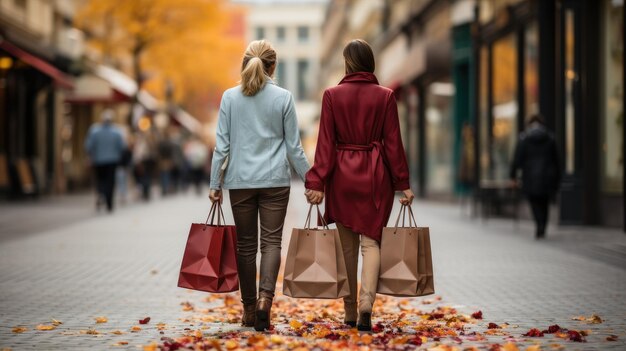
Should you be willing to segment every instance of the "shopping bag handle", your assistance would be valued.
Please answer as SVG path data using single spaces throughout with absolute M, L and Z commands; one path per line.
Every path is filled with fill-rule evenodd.
M 313 204 L 311 204 L 309 208 L 307 217 L 305 222 L 304 229 L 311 229 L 310 225 L 311 219 L 311 213 L 313 208 Z M 314 205 L 316 206 L 318 219 L 321 220 L 324 229 L 329 229 L 327 224 L 320 212 L 319 205 Z
M 217 215 L 217 226 L 220 226 L 225 225 L 225 218 L 222 209 L 221 205 L 218 201 L 214 201 L 216 202 L 213 202 L 205 223 L 205 228 L 210 225 L 210 226 L 214 226 L 215 219 L 216 213 Z M 210 218 L 210 223 L 209 221 Z
M 401 215 L 402 217 L 402 227 L 406 226 L 405 225 L 405 220 L 407 209 L 409 214 L 408 219 L 410 229 L 411 228 L 417 228 L 417 223 L 414 216 L 412 209 L 413 208 L 409 205 L 401 204 L 401 208 L 396 221 L 395 224 L 395 229 L 397 230 L 399 224 L 400 218 Z

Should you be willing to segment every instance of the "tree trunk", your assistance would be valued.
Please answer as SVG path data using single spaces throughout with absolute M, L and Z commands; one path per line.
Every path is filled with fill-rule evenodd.
M 129 112 L 128 119 L 128 123 L 131 128 L 133 127 L 133 117 L 135 106 L 140 103 L 138 97 L 142 84 L 142 79 L 141 56 L 144 50 L 144 46 L 142 42 L 138 41 L 134 47 L 132 51 L 132 57 L 133 77 L 136 83 L 137 89 L 134 94 L 132 98 L 132 103 L 131 108 Z

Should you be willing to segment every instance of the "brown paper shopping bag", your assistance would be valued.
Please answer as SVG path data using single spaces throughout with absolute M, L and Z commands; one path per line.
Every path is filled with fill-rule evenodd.
M 323 229 L 310 228 L 312 205 L 311 204 L 304 229 L 293 228 L 285 264 L 283 291 L 284 295 L 296 298 L 309 298 L 332 299 L 343 297 L 349 295 L 349 290 L 346 267 L 339 235 L 336 229 L 329 229 L 324 221 Z M 321 218 L 318 206 L 317 208 L 318 219 Z
M 403 205 L 397 219 L 394 227 L 385 227 L 382 234 L 381 245 L 381 262 L 377 293 L 395 296 L 422 296 L 434 293 L 434 283 L 429 231 L 429 227 L 417 227 L 411 207 Z M 407 210 L 409 214 L 409 227 L 404 227 L 404 221 Z M 398 226 L 401 215 L 403 219 L 402 226 Z

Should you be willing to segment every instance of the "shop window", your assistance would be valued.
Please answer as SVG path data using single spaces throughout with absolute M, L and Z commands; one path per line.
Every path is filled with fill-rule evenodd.
M 276 37 L 278 42 L 284 42 L 286 38 L 286 29 L 284 26 L 280 26 L 276 28 Z
M 494 180 L 501 180 L 508 179 L 509 170 L 518 136 L 517 125 L 518 106 L 517 99 L 517 46 L 515 34 L 513 33 L 493 43 L 493 78 L 492 83 L 493 105 L 491 111 L 493 119 L 492 131 L 492 149 Z
M 623 167 L 624 157 L 623 153 L 624 103 L 624 84 L 623 80 L 624 68 L 624 48 L 623 41 L 624 32 L 623 1 L 604 0 L 604 17 L 602 33 L 604 57 L 604 75 L 603 104 L 605 109 L 603 114 L 602 129 L 602 147 L 601 151 L 602 167 L 602 190 L 607 193 L 623 193 Z
M 285 74 L 286 70 L 286 62 L 280 60 L 277 64 L 275 77 L 278 84 L 280 86 L 284 88 L 286 87 L 286 78 Z
M 307 42 L 309 39 L 309 27 L 303 26 L 301 26 L 297 28 L 299 42 Z
M 265 39 L 265 28 L 263 27 L 256 27 L 256 40 L 260 40 Z
M 480 131 L 479 129 L 480 165 L 480 172 L 481 180 L 485 180 L 490 179 L 490 147 L 489 142 L 490 138 L 489 125 L 489 96 L 489 51 L 488 47 L 482 47 L 480 53 L 480 66 L 479 109 Z
M 577 79 L 577 73 L 575 67 L 575 22 L 574 11 L 568 8 L 565 13 L 565 48 L 564 52 L 565 98 L 565 174 L 573 174 L 575 170 L 575 112 L 574 89 L 575 80 Z
M 536 22 L 534 22 L 528 26 L 525 33 L 524 64 L 525 111 L 526 117 L 539 113 L 539 109 L 538 64 L 538 31 Z
M 454 86 L 449 82 L 434 82 L 429 86 L 426 101 L 427 104 L 425 112 L 425 132 L 427 156 L 426 159 L 426 172 L 427 188 L 429 193 L 451 193 L 454 178 L 453 175 L 453 128 L 451 117 L 451 109 L 452 97 L 454 94 Z
M 297 61 L 297 92 L 298 92 L 297 96 L 299 100 L 304 100 L 307 95 L 307 84 L 309 72 L 309 60 L 302 59 Z

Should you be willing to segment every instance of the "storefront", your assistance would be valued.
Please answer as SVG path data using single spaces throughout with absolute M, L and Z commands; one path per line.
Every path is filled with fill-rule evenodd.
M 44 59 L 24 49 L 0 36 L 0 192 L 12 197 L 58 191 L 60 182 L 63 176 L 60 172 L 57 136 L 63 96 L 73 85 L 71 78 Z
M 513 1 L 499 2 L 497 7 L 491 2 L 479 2 L 474 37 L 477 75 L 476 90 L 476 137 L 478 141 L 478 157 L 476 161 L 479 184 L 506 184 L 515 145 L 528 117 L 536 113 L 541 113 L 555 136 L 560 151 L 563 176 L 559 193 L 559 220 L 561 224 L 577 224 L 622 226 L 624 221 L 623 192 L 623 163 L 624 59 L 623 0 L 605 0 L 594 2 L 579 0 L 554 1 Z

